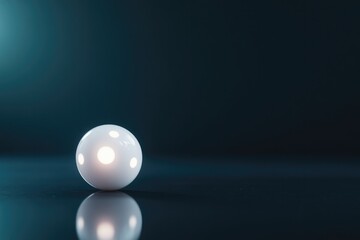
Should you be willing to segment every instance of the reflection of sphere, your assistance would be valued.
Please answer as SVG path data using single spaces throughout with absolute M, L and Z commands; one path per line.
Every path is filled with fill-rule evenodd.
M 76 228 L 79 239 L 83 240 L 91 240 L 93 239 L 100 240 L 121 239 L 128 240 L 138 239 L 140 235 L 142 226 L 142 218 L 140 209 L 136 201 L 125 193 L 117 192 L 99 192 L 91 195 L 83 201 L 78 210 L 76 218 Z
M 77 167 L 81 175 L 87 183 L 96 188 L 103 190 L 117 190 L 122 188 L 129 184 L 135 179 L 139 172 L 142 164 L 142 155 L 141 146 L 133 134 L 124 128 L 116 125 L 111 125 L 110 124 L 96 127 L 87 132 L 79 142 L 76 153 L 76 161 Z

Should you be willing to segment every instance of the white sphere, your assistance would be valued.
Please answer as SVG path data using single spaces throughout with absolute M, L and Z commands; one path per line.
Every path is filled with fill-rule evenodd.
M 102 240 L 118 239 L 131 240 L 137 239 L 140 237 L 142 226 L 142 218 L 141 211 L 136 201 L 125 193 L 117 192 L 99 192 L 91 195 L 82 202 L 77 212 L 76 219 L 76 231 L 79 239 L 89 240 L 93 239 Z
M 136 177 L 141 169 L 142 161 L 142 151 L 139 143 L 133 134 L 124 128 L 116 125 L 112 125 L 108 124 L 99 126 L 92 129 L 83 136 L 78 145 L 76 152 L 76 162 L 78 170 L 85 181 L 92 186 L 98 189 L 105 190 L 118 190 L 130 184 Z

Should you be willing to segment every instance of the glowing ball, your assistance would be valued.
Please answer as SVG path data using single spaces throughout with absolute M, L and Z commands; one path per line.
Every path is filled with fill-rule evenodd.
M 136 177 L 141 169 L 142 161 L 142 153 L 140 144 L 133 134 L 124 128 L 116 125 L 111 125 L 109 124 L 96 127 L 87 132 L 82 138 L 79 143 L 76 152 L 76 163 L 79 173 L 87 183 L 96 188 L 103 190 L 118 190 L 130 184 Z

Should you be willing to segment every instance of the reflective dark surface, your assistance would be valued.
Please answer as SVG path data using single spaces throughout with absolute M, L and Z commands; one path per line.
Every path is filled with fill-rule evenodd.
M 92 239 L 138 239 L 140 235 L 142 226 L 142 217 L 140 209 L 135 200 L 126 194 L 118 191 L 116 192 L 98 192 L 91 195 L 83 201 L 78 210 L 76 217 L 76 228 L 78 237 L 83 240 Z
M 15 157 L 2 157 L 0 163 L 0 239 L 135 239 L 138 235 L 142 239 L 267 239 L 271 238 L 284 239 L 360 239 L 360 165 L 345 158 L 297 158 L 292 157 L 291 165 L 286 158 L 264 157 L 239 157 L 238 163 L 219 158 L 208 159 L 203 163 L 202 159 L 174 158 L 145 158 L 143 168 L 138 178 L 122 192 L 99 192 L 86 184 L 81 178 L 71 157 L 45 158 Z

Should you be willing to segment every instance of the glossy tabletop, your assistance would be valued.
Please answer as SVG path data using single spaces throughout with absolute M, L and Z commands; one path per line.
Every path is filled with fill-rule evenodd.
M 0 239 L 178 239 L 360 239 L 360 164 L 356 164 L 356 160 L 348 157 L 272 157 L 200 158 L 170 157 L 151 158 L 145 156 L 142 169 L 137 179 L 122 191 L 112 192 L 99 192 L 85 183 L 77 171 L 73 157 L 0 157 Z

